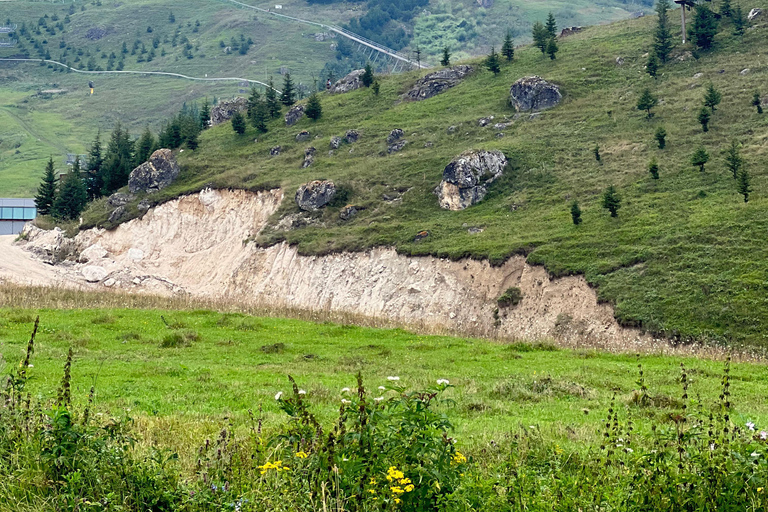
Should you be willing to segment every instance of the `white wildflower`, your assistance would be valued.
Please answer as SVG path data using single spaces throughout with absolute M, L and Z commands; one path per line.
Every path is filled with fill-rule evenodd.
M 633 449 L 629 448 L 626 448 L 626 452 L 629 453 L 633 453 Z
M 750 453 L 751 457 L 759 457 L 760 454 L 759 453 L 755 451 L 755 452 Z
M 350 392 L 350 388 L 346 387 L 341 390 L 342 393 L 349 392 Z
M 275 395 L 275 400 L 280 400 L 284 392 L 280 391 Z
M 34 365 L 32 364 L 28 364 L 28 368 L 34 368 Z
M 768 431 L 761 431 L 759 435 L 761 440 L 768 440 Z
M 712 443 L 710 445 L 710 451 L 714 451 L 715 449 L 715 445 L 716 444 Z
M 342 399 L 341 402 L 343 404 L 348 405 L 346 404 L 351 404 L 351 401 L 346 399 Z
M 376 402 L 379 402 L 383 400 L 384 398 L 385 397 L 382 396 L 374 398 L 375 403 Z
M 449 384 L 449 380 L 445 379 L 439 379 L 436 381 L 438 385 L 447 385 Z
M 388 375 L 387 380 L 392 381 L 399 381 L 400 379 L 400 377 L 398 376 L 389 376 Z
M 298 392 L 299 395 L 306 395 L 306 390 L 300 389 Z
M 746 423 L 746 427 L 751 431 L 754 431 L 755 429 L 755 425 L 752 421 Z
M 377 388 L 381 391 L 385 391 L 386 389 L 386 387 L 384 386 L 380 386 Z

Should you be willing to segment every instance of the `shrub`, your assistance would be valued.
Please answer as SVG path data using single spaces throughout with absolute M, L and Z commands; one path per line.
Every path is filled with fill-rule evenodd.
M 618 217 L 618 211 L 621 206 L 621 198 L 613 185 L 611 185 L 606 190 L 603 195 L 602 202 L 602 207 L 609 210 L 611 217 Z
M 657 142 L 659 149 L 665 149 L 666 145 L 666 140 L 667 132 L 663 126 L 659 126 L 656 130 L 654 136 Z
M 523 297 L 523 295 L 520 288 L 514 287 L 509 287 L 497 300 L 499 307 L 513 307 L 519 304 Z

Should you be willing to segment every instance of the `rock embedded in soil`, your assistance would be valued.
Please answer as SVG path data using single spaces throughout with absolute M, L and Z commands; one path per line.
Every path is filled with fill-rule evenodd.
M 419 101 L 434 97 L 444 91 L 457 85 L 468 75 L 473 72 L 473 67 L 468 65 L 457 65 L 452 67 L 443 69 L 429 74 L 419 79 L 409 91 L 404 94 L 405 99 L 413 101 Z
M 143 163 L 130 173 L 128 185 L 131 193 L 144 192 L 150 193 L 158 191 L 166 187 L 172 183 L 180 172 L 180 168 L 171 150 L 167 149 L 158 149 L 151 156 L 148 162 Z
M 443 179 L 433 192 L 437 195 L 440 207 L 449 210 L 462 210 L 482 200 L 487 194 L 488 186 L 501 177 L 508 161 L 502 152 L 497 151 L 471 150 L 463 153 L 451 161 L 445 168 L 443 172 Z
M 510 98 L 511 102 L 516 109 L 520 111 L 540 110 L 553 107 L 560 103 L 562 99 L 562 95 L 558 86 L 545 80 L 538 76 L 529 76 L 520 79 L 513 84 L 510 90 Z
M 316 211 L 325 206 L 332 201 L 336 193 L 336 186 L 331 180 L 316 180 L 300 186 L 295 195 L 295 201 L 300 209 L 306 211 Z

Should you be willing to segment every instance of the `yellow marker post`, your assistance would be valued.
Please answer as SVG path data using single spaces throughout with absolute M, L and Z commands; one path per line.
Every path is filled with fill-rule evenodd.
M 94 91 L 94 89 L 92 88 L 90 88 L 90 94 L 92 95 Z

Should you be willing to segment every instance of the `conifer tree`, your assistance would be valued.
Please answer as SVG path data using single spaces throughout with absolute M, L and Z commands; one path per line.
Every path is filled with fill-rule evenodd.
M 546 22 L 545 27 L 549 35 L 549 38 L 555 38 L 557 35 L 557 27 L 555 18 L 552 12 L 550 11 Z
M 87 203 L 87 194 L 86 187 L 80 174 L 80 166 L 79 159 L 76 158 L 72 168 L 62 181 L 60 188 L 52 208 L 52 214 L 55 218 L 63 220 L 72 220 L 77 218 L 84 209 Z
M 731 143 L 729 147 L 725 152 L 726 167 L 730 170 L 735 180 L 738 178 L 738 174 L 743 165 L 743 159 L 740 154 L 738 142 L 734 139 Z
M 703 146 L 699 146 L 696 150 L 691 157 L 691 165 L 699 167 L 700 172 L 704 172 L 705 168 L 705 164 L 709 161 L 709 154 Z
M 762 102 L 759 91 L 755 91 L 753 97 L 752 102 L 752 106 L 756 107 L 758 115 L 763 113 Z
M 738 5 L 732 12 L 731 18 L 733 25 L 733 34 L 737 36 L 743 35 L 747 24 L 747 19 L 740 5 Z
M 706 90 L 704 98 L 704 105 L 712 110 L 713 114 L 716 110 L 716 107 L 721 103 L 722 95 L 714 86 L 710 81 Z
M 658 16 L 657 25 L 654 35 L 654 52 L 660 61 L 666 63 L 673 47 L 673 39 L 669 17 L 669 12 L 671 5 L 670 0 L 659 0 L 656 7 L 656 11 Z
M 203 102 L 202 107 L 200 113 L 200 128 L 203 130 L 208 129 L 211 117 L 211 111 L 209 102 L 206 96 Z
M 92 200 L 101 196 L 103 187 L 102 170 L 103 161 L 101 144 L 100 139 L 100 131 L 98 131 L 87 158 L 86 177 L 86 186 L 89 199 Z
M 251 89 L 249 97 L 247 101 L 246 117 L 253 122 L 257 105 L 261 102 L 261 95 L 254 85 Z
M 656 130 L 654 136 L 657 142 L 659 149 L 665 149 L 666 145 L 666 140 L 667 132 L 663 126 L 659 126 Z
M 721 0 L 719 11 L 720 16 L 724 18 L 728 18 L 732 17 L 733 13 L 732 5 L 731 4 L 731 0 Z
M 41 182 L 38 188 L 37 194 L 35 198 L 35 202 L 38 214 L 43 215 L 49 215 L 51 211 L 56 198 L 56 179 L 53 159 L 50 157 L 45 169 L 45 173 Z
M 378 80 L 374 80 L 373 84 L 371 88 L 375 96 L 378 96 L 380 92 L 380 84 Z
M 443 54 L 440 63 L 442 66 L 446 67 L 450 66 L 450 55 L 451 57 L 450 49 L 448 46 L 444 46 L 446 47 L 443 47 Z
M 137 142 L 136 146 L 135 165 L 137 166 L 149 160 L 150 157 L 156 148 L 157 143 L 154 136 L 151 132 L 148 125 Z
M 514 55 L 515 49 L 511 31 L 507 30 L 501 49 L 501 54 L 510 62 L 514 59 Z
M 597 162 L 600 162 L 601 160 L 600 148 L 599 144 L 596 144 L 593 149 L 593 153 L 595 158 Z
M 646 111 L 648 119 L 652 118 L 653 114 L 650 110 L 658 104 L 658 100 L 651 92 L 649 88 L 645 88 L 642 92 L 637 102 L 637 109 Z
M 270 76 L 265 94 L 266 107 L 268 111 L 269 117 L 274 119 L 280 117 L 281 111 L 281 105 L 274 87 L 273 80 Z
M 286 73 L 283 84 L 283 88 L 282 93 L 280 97 L 280 102 L 284 105 L 289 107 L 295 103 L 296 99 L 295 87 L 289 73 Z
M 374 80 L 374 74 L 373 69 L 370 63 L 366 63 L 364 70 L 364 72 L 361 77 L 361 81 L 363 86 L 367 88 L 371 86 Z
M 743 195 L 745 204 L 748 202 L 749 195 L 752 190 L 751 185 L 751 177 L 746 169 L 741 169 L 738 175 L 737 182 L 737 188 L 739 193 Z
M 127 184 L 130 173 L 133 169 L 134 155 L 134 144 L 128 132 L 122 128 L 119 122 L 118 122 L 110 138 L 102 166 L 103 195 L 108 195 Z
M 493 72 L 496 76 L 500 71 L 500 66 L 499 57 L 496 52 L 494 47 L 492 47 L 491 52 L 488 56 L 485 61 L 485 65 L 489 71 Z
M 709 131 L 708 125 L 711 118 L 711 112 L 709 108 L 703 105 L 698 114 L 698 120 L 702 126 L 703 133 Z
M 259 99 L 255 104 L 251 110 L 250 117 L 251 124 L 261 133 L 266 133 L 268 130 L 267 122 L 269 118 L 269 111 L 265 100 Z
M 547 44 L 546 51 L 547 55 L 549 56 L 551 60 L 556 60 L 556 54 L 559 50 L 556 42 L 556 38 L 552 37 L 554 38 L 550 38 Z
M 714 45 L 714 38 L 717 32 L 717 20 L 713 12 L 705 4 L 700 4 L 696 6 L 694 19 L 689 29 L 689 36 L 692 42 L 699 48 L 703 50 L 709 50 Z
M 648 169 L 650 174 L 651 174 L 652 179 L 659 179 L 659 167 L 656 159 L 655 157 L 650 161 Z
M 541 22 L 538 21 L 533 24 L 532 34 L 534 45 L 539 48 L 543 55 L 546 51 L 546 47 L 550 37 L 549 33 Z
M 659 66 L 659 62 L 658 58 L 654 52 L 650 52 L 648 60 L 646 64 L 646 71 L 651 77 L 656 78 L 657 76 Z
M 305 113 L 307 117 L 313 120 L 318 120 L 322 115 L 322 107 L 317 93 L 313 92 L 308 99 L 307 104 L 305 109 Z
M 237 111 L 233 116 L 231 120 L 232 124 L 232 128 L 234 132 L 240 135 L 244 134 L 246 130 L 246 122 L 244 117 L 241 112 Z
M 580 225 L 582 222 L 581 215 L 582 213 L 578 203 L 575 199 L 571 205 L 571 213 L 572 221 L 574 225 Z
M 618 217 L 618 211 L 621 206 L 621 198 L 613 185 L 610 185 L 606 190 L 603 195 L 602 202 L 602 207 L 610 212 L 611 217 Z

